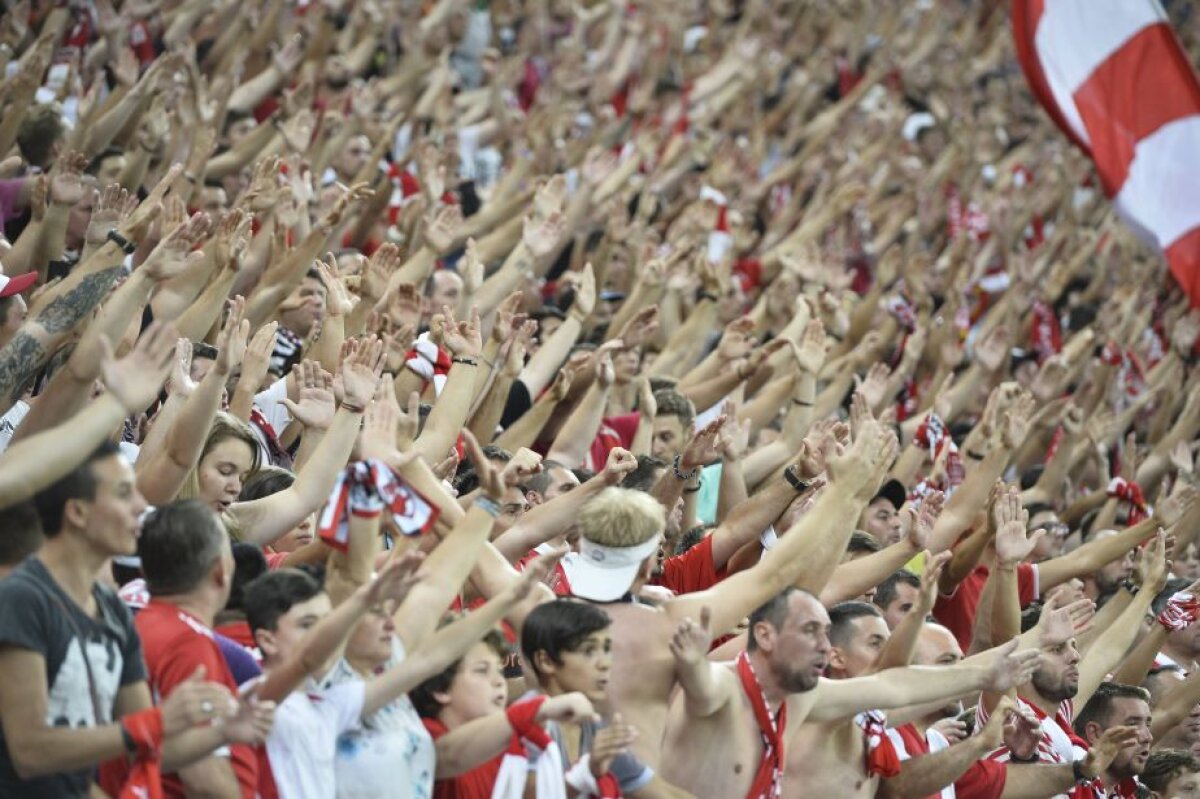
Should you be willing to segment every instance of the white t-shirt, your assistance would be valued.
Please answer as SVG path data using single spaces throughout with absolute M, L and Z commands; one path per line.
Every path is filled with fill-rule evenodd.
M 9 445 L 16 428 L 29 412 L 30 406 L 22 400 L 18 400 L 11 408 L 0 417 L 0 452 L 4 451 Z
M 291 421 L 291 416 L 282 400 L 287 399 L 287 377 L 279 379 L 254 396 L 253 405 L 272 427 L 277 437 L 281 436 Z M 262 463 L 270 463 L 270 453 L 265 436 L 257 425 L 252 424 L 251 428 L 259 442 Z
M 407 695 L 403 695 L 338 737 L 335 767 L 338 799 L 429 799 L 432 795 L 436 761 L 434 743 Z M 325 686 L 338 686 L 355 683 L 362 684 L 362 679 L 343 658 L 335 666 L 324 682 Z M 405 650 L 399 636 L 393 636 L 393 655 L 384 668 L 389 669 L 405 660 Z
M 364 699 L 364 682 L 349 682 L 323 690 L 309 679 L 304 687 L 293 692 L 277 707 L 273 727 L 267 741 L 267 750 L 274 780 L 281 799 L 334 799 L 336 792 L 334 765 L 338 736 L 356 725 L 362 712 Z

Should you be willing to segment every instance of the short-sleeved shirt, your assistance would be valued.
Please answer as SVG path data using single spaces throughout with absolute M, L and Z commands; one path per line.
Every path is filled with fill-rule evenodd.
M 627 449 L 631 446 L 639 425 L 640 413 L 634 413 L 606 418 L 602 420 L 600 427 L 590 447 L 585 466 L 593 472 L 598 472 L 603 468 L 612 449 L 619 447 Z
M 428 799 L 432 796 L 436 761 L 433 741 L 407 695 L 402 695 L 341 734 L 338 738 L 335 769 L 338 799 Z M 364 682 L 346 660 L 341 659 L 322 683 L 324 688 Z M 405 650 L 400 637 L 392 636 L 392 658 L 382 669 L 387 670 L 404 661 Z
M 205 680 L 224 684 L 236 695 L 238 687 L 211 629 L 200 620 L 175 605 L 152 599 L 136 616 L 135 624 L 143 644 L 151 691 L 157 704 L 170 695 L 180 683 L 187 681 L 199 666 L 205 667 Z M 238 781 L 242 796 L 251 799 L 256 795 L 258 780 L 257 756 L 251 746 L 234 745 L 218 751 L 216 755 L 228 758 Z M 161 782 L 165 797 L 184 797 L 187 791 L 176 774 L 164 774 Z
M 91 590 L 97 606 L 97 617 L 90 616 L 61 589 L 37 556 L 30 556 L 0 583 L 0 643 L 34 652 L 44 659 L 48 689 L 45 723 L 51 726 L 81 728 L 111 724 L 117 694 L 123 687 L 147 680 L 141 647 L 130 612 L 112 590 L 97 582 Z M 0 729 L 0 796 L 19 796 L 25 799 L 87 797 L 93 770 L 83 769 L 26 780 L 17 777 L 3 733 Z
M 335 762 L 338 737 L 358 724 L 363 708 L 366 687 L 362 681 L 350 682 L 323 690 L 310 679 L 305 686 L 292 692 L 277 708 L 273 726 L 266 745 L 269 762 L 278 796 L 282 799 L 332 799 L 336 796 Z
M 953 593 L 947 596 L 938 595 L 933 612 L 934 618 L 949 629 L 955 636 L 961 648 L 966 652 L 970 646 L 977 607 L 989 575 L 988 567 L 979 565 L 957 587 Z M 1027 563 L 1019 563 L 1016 570 L 1019 600 L 1022 609 L 1040 596 L 1040 590 L 1037 567 Z
M 1003 793 L 1007 776 L 1007 765 L 993 760 L 976 760 L 954 783 L 926 799 L 998 799 Z M 904 761 L 944 750 L 950 747 L 948 740 L 934 729 L 928 729 L 924 735 L 911 723 L 897 728 L 888 728 L 887 733 L 895 748 L 900 760 Z
M 651 584 L 667 588 L 677 594 L 691 593 L 706 590 L 717 584 L 722 579 L 715 567 L 712 554 L 713 540 L 712 536 L 707 536 L 684 553 L 666 559 L 663 563 L 663 572 L 652 577 Z

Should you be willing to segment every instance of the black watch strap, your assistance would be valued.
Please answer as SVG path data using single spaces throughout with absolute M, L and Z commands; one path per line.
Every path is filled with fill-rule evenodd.
M 138 247 L 114 229 L 109 231 L 106 238 L 115 243 L 128 255 L 132 255 Z
M 784 477 L 793 488 L 799 493 L 806 491 L 810 488 L 811 484 L 799 477 L 795 465 L 790 465 L 784 471 Z

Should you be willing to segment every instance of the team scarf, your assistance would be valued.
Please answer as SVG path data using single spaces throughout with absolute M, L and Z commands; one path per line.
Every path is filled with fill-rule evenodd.
M 127 758 L 118 758 L 104 763 L 99 770 L 99 781 L 102 788 L 117 799 L 162 799 L 163 795 L 161 780 L 161 750 L 164 739 L 162 712 L 160 707 L 152 707 L 122 716 L 121 724 L 135 744 L 135 751 Z
M 1115 389 L 1114 404 L 1122 409 L 1147 390 L 1145 371 L 1140 358 L 1132 349 L 1122 349 L 1116 342 L 1110 341 L 1103 349 L 1100 357 L 1104 364 L 1117 367 L 1117 378 L 1114 382 Z
M 767 703 L 765 694 L 757 678 L 747 652 L 743 651 L 736 660 L 736 669 L 744 691 L 749 700 L 762 738 L 763 754 L 746 799 L 779 799 L 782 795 L 782 781 L 784 758 L 784 735 L 786 728 L 786 702 L 782 703 L 777 714 L 772 714 Z
M 1136 482 L 1126 480 L 1120 477 L 1114 477 L 1107 487 L 1107 496 L 1129 504 L 1129 509 L 1127 519 L 1127 524 L 1132 525 L 1139 523 L 1149 517 L 1149 507 L 1145 501 L 1142 490 Z
M 869 711 L 858 714 L 855 720 L 863 730 L 866 749 L 866 766 L 869 776 L 892 777 L 900 773 L 901 767 L 899 755 L 892 740 L 887 734 L 887 725 L 886 718 L 880 711 Z
M 323 542 L 344 553 L 349 547 L 349 525 L 351 517 L 370 518 L 379 516 L 386 510 L 391 513 L 392 519 L 400 531 L 407 536 L 419 535 L 433 528 L 441 510 L 415 490 L 382 461 L 371 459 L 350 464 L 339 477 L 318 522 L 318 535 Z
M 427 382 L 432 381 L 434 385 L 435 393 L 440 395 L 452 366 L 452 357 L 449 352 L 437 346 L 430 338 L 428 333 L 422 333 L 413 344 L 411 349 L 406 353 L 406 366 L 421 377 Z
M 566 799 L 568 783 L 577 791 L 582 799 L 621 799 L 622 795 L 618 781 L 610 772 L 595 780 L 590 772 L 590 764 L 586 755 L 565 774 L 562 767 L 562 756 L 556 742 L 536 721 L 537 712 L 548 697 L 539 696 L 513 704 L 505 711 L 514 733 L 503 756 L 490 799 L 524 799 L 530 751 L 538 753 L 535 775 L 537 799 Z
M 1170 632 L 1178 632 L 1194 624 L 1200 617 L 1200 599 L 1186 591 L 1181 591 L 1172 595 L 1166 606 L 1157 617 L 1157 622 Z
M 1138 782 L 1136 778 L 1131 777 L 1120 781 L 1111 788 L 1107 788 L 1100 778 L 1078 785 L 1070 791 L 1070 799 L 1136 799 Z
M 913 443 L 926 449 L 933 464 L 945 453 L 943 485 L 936 485 L 932 487 L 946 491 L 948 495 L 965 480 L 965 466 L 946 425 L 937 414 L 930 412 L 919 426 L 915 434 Z
M 294 460 L 281 443 L 273 426 L 266 418 L 257 407 L 252 407 L 249 421 L 262 435 L 271 464 L 283 468 L 292 469 Z

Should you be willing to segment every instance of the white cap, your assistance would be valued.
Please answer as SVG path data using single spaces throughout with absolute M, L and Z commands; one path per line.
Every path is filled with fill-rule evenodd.
M 601 602 L 609 602 L 620 598 L 630 590 L 643 562 L 659 549 L 661 535 L 655 535 L 644 543 L 631 547 L 609 547 L 581 538 L 579 542 L 579 551 L 569 553 L 561 563 L 573 596 Z

